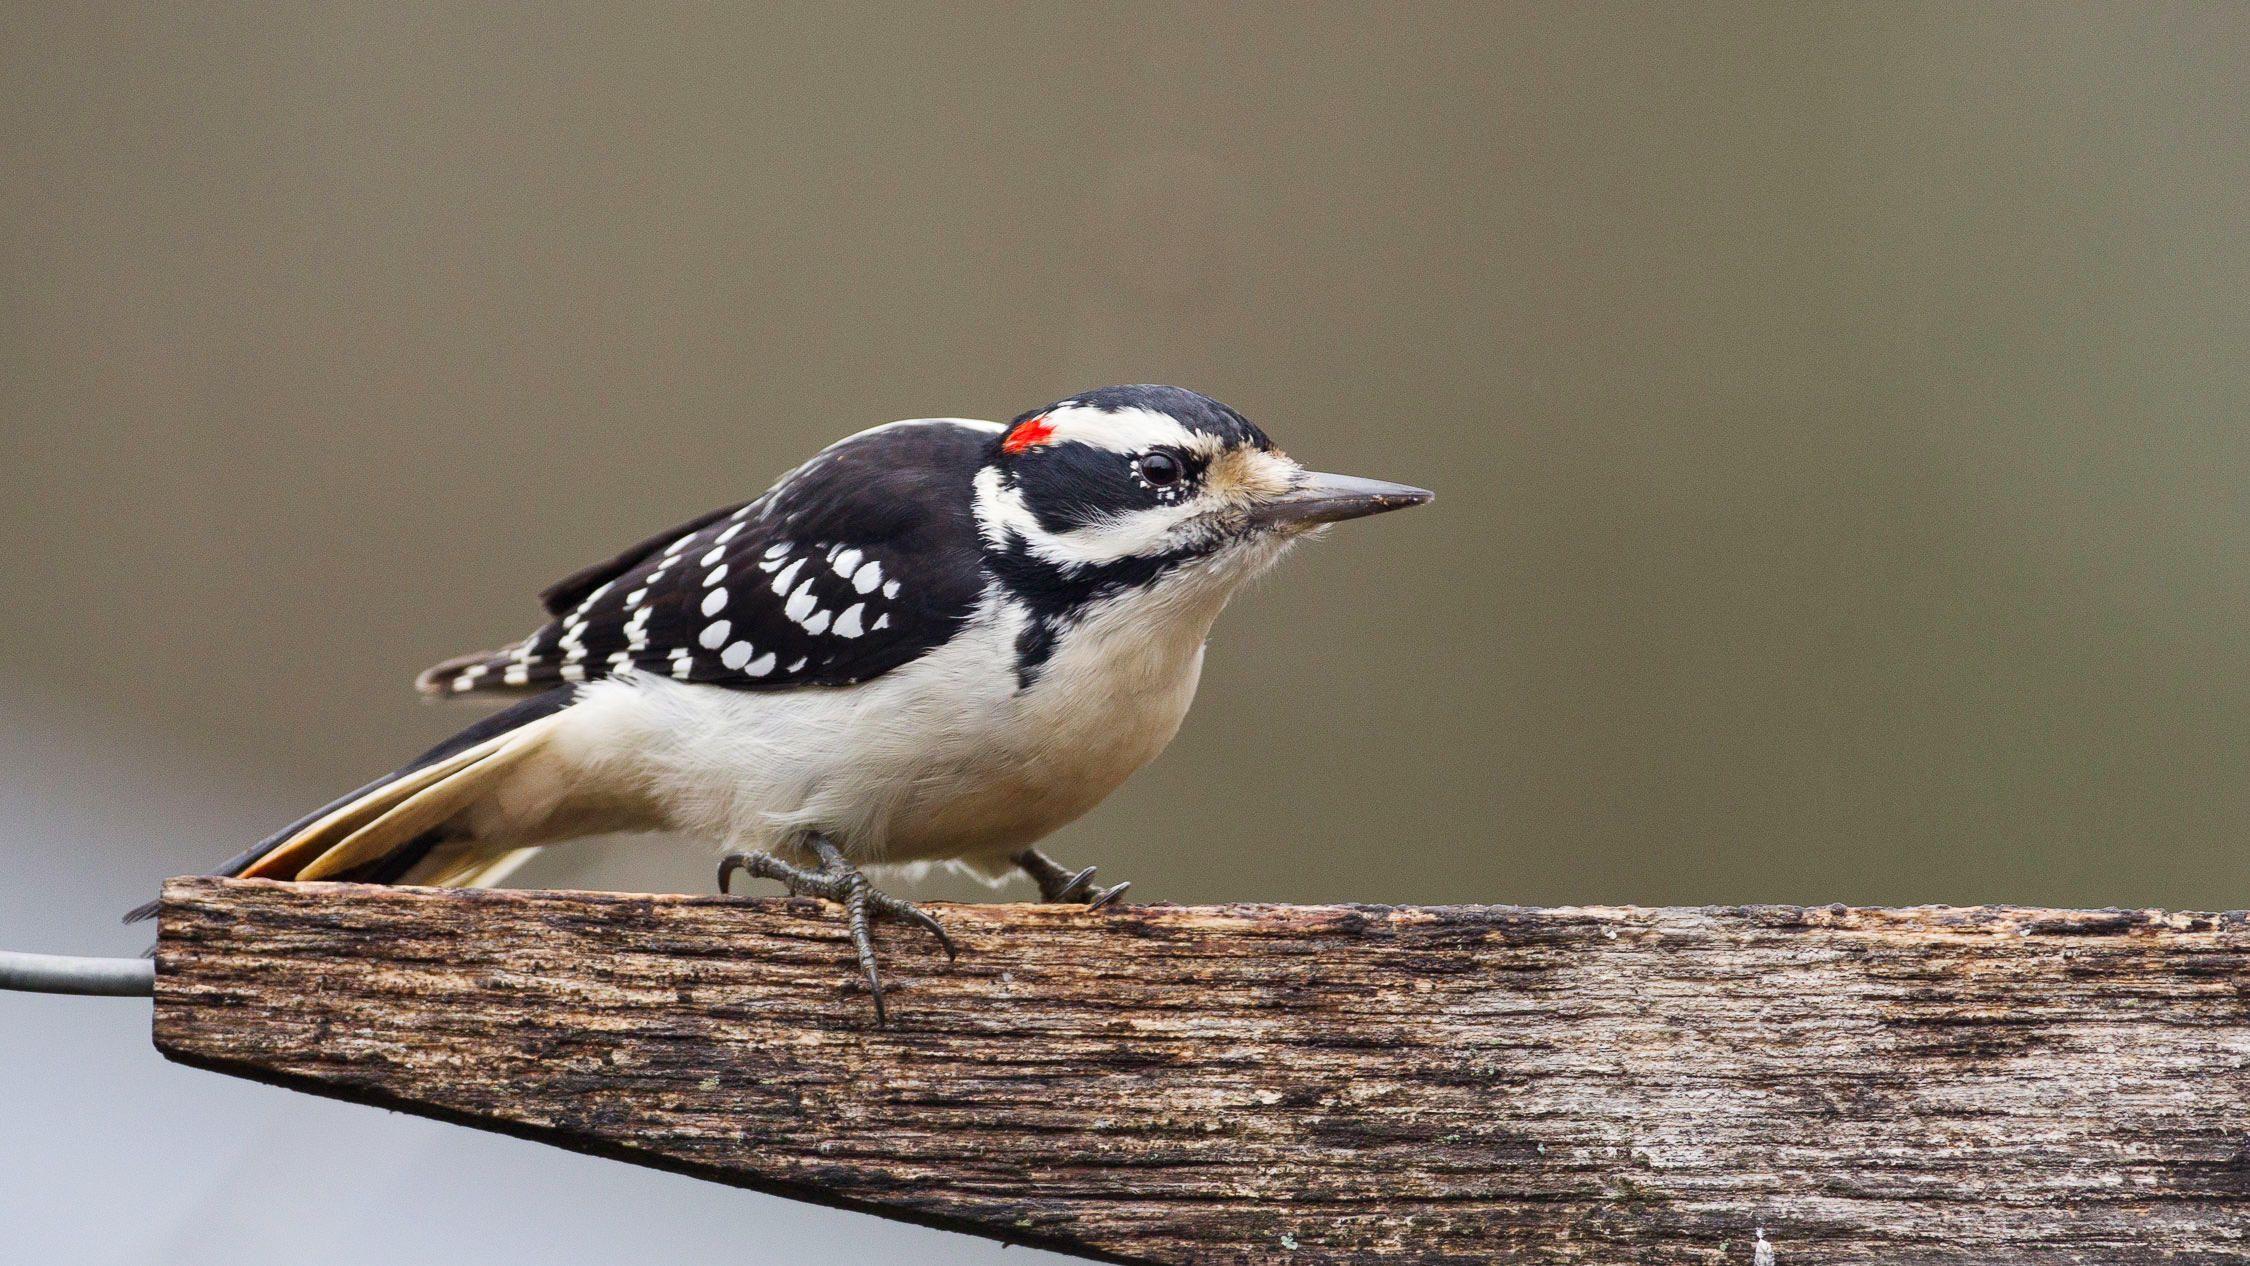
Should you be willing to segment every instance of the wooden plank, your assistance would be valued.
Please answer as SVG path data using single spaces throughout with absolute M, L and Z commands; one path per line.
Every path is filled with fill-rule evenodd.
M 822 1202 L 1120 1261 L 1952 1263 L 2245 1262 L 2250 1256 L 2250 927 L 2246 916 L 2018 909 L 1134 907 L 1102 912 L 1024 905 L 935 907 L 965 948 L 951 967 L 919 934 L 883 929 L 894 1022 L 876 1030 L 833 912 L 815 902 L 180 880 L 166 887 L 158 959 L 156 1043 L 175 1060 Z

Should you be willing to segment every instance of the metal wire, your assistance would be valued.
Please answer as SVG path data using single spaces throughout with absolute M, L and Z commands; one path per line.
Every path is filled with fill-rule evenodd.
M 80 995 L 133 996 L 153 996 L 154 985 L 154 962 L 143 958 L 110 958 L 51 955 L 0 950 L 0 990 Z

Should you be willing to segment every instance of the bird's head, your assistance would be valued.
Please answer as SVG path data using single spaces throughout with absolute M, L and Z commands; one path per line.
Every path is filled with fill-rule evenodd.
M 1081 599 L 1192 576 L 1212 583 L 1198 587 L 1227 591 L 1269 565 L 1290 542 L 1325 524 L 1427 503 L 1434 494 L 1403 485 L 1309 471 L 1277 449 L 1260 429 L 1234 410 L 1201 394 L 1174 386 L 1117 386 L 1084 393 L 1023 415 L 1001 433 L 976 479 L 975 512 L 988 557 L 1013 588 Z

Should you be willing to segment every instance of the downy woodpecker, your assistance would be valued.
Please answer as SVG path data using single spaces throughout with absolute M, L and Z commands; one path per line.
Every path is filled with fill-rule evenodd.
M 1403 485 L 1307 472 L 1232 408 L 1180 387 L 1124 386 L 1083 393 L 1001 424 L 948 417 L 889 423 L 834 443 L 753 500 L 714 511 L 559 581 L 541 596 L 551 622 L 511 647 L 454 658 L 423 673 L 417 686 L 431 696 L 527 696 L 396 771 L 306 816 L 229 862 L 220 873 L 254 877 L 467 886 L 495 883 L 541 845 L 597 833 L 674 830 L 721 844 L 720 888 L 738 869 L 841 904 L 880 1021 L 884 1010 L 869 917 L 906 919 L 953 947 L 932 917 L 870 886 L 858 866 L 954 860 L 990 877 L 1027 871 L 1046 900 L 1102 904 L 1122 891 L 1051 862 L 1033 843 L 1088 811 L 1173 739 L 1196 690 L 1208 629 L 1231 595 L 1320 525 L 1428 502 L 1433 494 Z

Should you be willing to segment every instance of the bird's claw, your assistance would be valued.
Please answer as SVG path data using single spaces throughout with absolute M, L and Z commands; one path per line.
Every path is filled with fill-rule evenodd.
M 860 969 L 866 980 L 879 1027 L 887 1023 L 887 1011 L 871 929 L 872 917 L 885 915 L 916 925 L 935 938 L 950 960 L 958 959 L 958 946 L 939 922 L 916 905 L 877 890 L 826 837 L 814 836 L 808 843 L 823 865 L 817 871 L 795 865 L 767 852 L 729 851 L 718 864 L 718 886 L 722 894 L 730 892 L 730 880 L 735 871 L 781 882 L 792 895 L 819 897 L 842 905 Z
M 1130 881 L 1107 886 L 1097 886 L 1091 882 L 1098 867 L 1088 866 L 1071 875 L 1051 892 L 1043 890 L 1043 900 L 1052 903 L 1082 903 L 1090 910 L 1097 910 L 1109 904 L 1131 887 Z
M 935 939 L 952 962 L 959 958 L 958 946 L 940 922 L 914 904 L 870 888 L 867 895 L 870 902 L 877 911 L 919 926 Z
M 1088 910 L 1099 910 L 1121 897 L 1131 886 L 1131 881 L 1124 881 L 1104 888 L 1093 889 L 1091 899 L 1086 902 Z
M 1091 882 L 1098 868 L 1090 866 L 1070 873 L 1035 849 L 1027 849 L 1013 860 L 1034 879 L 1040 889 L 1042 901 L 1048 903 L 1079 903 L 1091 910 L 1098 910 L 1119 898 L 1131 886 L 1130 881 L 1104 887 Z

